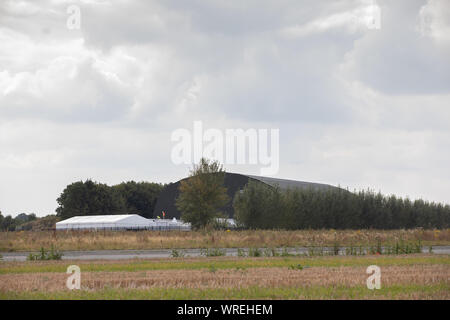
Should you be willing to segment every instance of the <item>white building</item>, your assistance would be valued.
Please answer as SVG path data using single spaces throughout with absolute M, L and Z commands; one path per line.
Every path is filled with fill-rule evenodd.
M 76 216 L 56 223 L 56 230 L 84 230 L 88 229 L 93 230 L 181 230 L 185 231 L 190 230 L 190 224 L 184 223 L 175 219 L 171 220 L 151 219 L 147 219 L 135 214 L 130 215 L 106 215 L 84 216 Z

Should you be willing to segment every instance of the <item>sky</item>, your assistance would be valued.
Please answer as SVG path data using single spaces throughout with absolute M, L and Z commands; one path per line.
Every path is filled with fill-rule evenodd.
M 231 1 L 227 0 L 146 1 L 120 0 L 1 0 L 0 5 L 0 211 L 4 214 L 35 213 L 39 216 L 56 213 L 58 195 L 72 182 L 89 179 L 112 185 L 129 180 L 167 183 L 176 181 L 188 175 L 192 164 L 177 164 L 172 161 L 172 133 L 181 127 L 192 132 L 195 121 L 200 121 L 205 129 L 279 129 L 279 169 L 274 177 L 339 185 L 353 190 L 367 188 L 387 194 L 450 203 L 450 0 L 281 0 L 277 1 L 257 0 Z M 224 164 L 227 171 L 259 175 L 261 164 Z

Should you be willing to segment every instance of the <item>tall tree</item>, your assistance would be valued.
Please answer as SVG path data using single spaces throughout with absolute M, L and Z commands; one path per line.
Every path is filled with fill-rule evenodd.
M 181 182 L 179 187 L 180 193 L 176 201 L 176 205 L 181 214 L 181 218 L 186 222 L 191 223 L 192 228 L 196 229 L 203 228 L 212 223 L 215 218 L 221 217 L 220 209 L 229 201 L 226 187 L 224 187 L 225 172 L 222 166 L 216 161 L 212 161 L 202 158 L 199 164 L 194 166 L 189 177 Z
M 153 212 L 156 201 L 160 193 L 164 186 L 158 183 L 140 182 L 130 181 L 128 182 L 124 182 L 112 187 L 123 197 L 126 206 L 126 210 L 128 214 L 137 214 L 147 218 L 151 218 L 153 216 Z
M 300 189 L 284 190 L 281 194 L 278 188 L 270 187 L 259 182 L 250 181 L 243 190 L 238 192 L 235 196 L 233 205 L 236 219 L 239 224 L 247 228 L 276 229 L 280 228 L 287 229 L 320 229 L 324 228 L 345 229 L 355 229 L 368 228 L 383 229 L 406 228 L 448 228 L 450 224 L 450 205 L 431 203 L 420 199 L 413 202 L 408 199 L 404 199 L 393 196 L 384 196 L 380 192 L 376 193 L 370 190 L 363 190 L 353 193 L 343 189 L 316 190 L 312 189 Z
M 13 219 L 11 215 L 9 215 L 5 217 L 2 217 L 2 219 L 0 219 L 1 223 L 0 228 L 1 231 L 14 231 L 16 227 L 16 224 L 14 218 Z
M 105 215 L 126 214 L 126 208 L 124 200 L 117 191 L 106 185 L 94 182 L 90 180 L 86 180 L 85 182 L 81 181 L 73 183 L 67 186 L 57 200 L 59 206 L 56 210 L 58 218 L 66 219 L 74 216 L 87 215 Z

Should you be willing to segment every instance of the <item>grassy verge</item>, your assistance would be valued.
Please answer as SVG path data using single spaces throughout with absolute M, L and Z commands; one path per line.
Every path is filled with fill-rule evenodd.
M 207 269 L 213 267 L 217 269 L 250 268 L 268 268 L 289 267 L 297 264 L 314 267 L 368 266 L 374 264 L 381 266 L 390 266 L 438 264 L 450 266 L 450 256 L 446 255 L 434 255 L 420 254 L 422 255 L 372 256 L 346 256 L 300 257 L 245 258 L 227 257 L 189 258 L 178 258 L 154 260 L 101 261 L 41 261 L 19 262 L 0 262 L 0 274 L 21 273 L 65 272 L 69 264 L 78 264 L 82 270 L 88 272 L 107 272 L 157 270 L 186 270 Z
M 432 230 L 414 229 L 412 230 L 304 230 L 294 231 L 272 230 L 216 231 L 177 232 L 179 231 L 160 232 L 156 231 L 126 232 L 101 231 L 97 232 L 71 232 L 64 231 L 54 232 L 48 231 L 34 232 L 30 231 L 10 232 L 0 232 L 0 252 L 25 251 L 38 251 L 41 247 L 49 248 L 53 245 L 59 250 L 106 250 L 180 248 L 220 248 L 263 247 L 294 247 L 317 246 L 350 246 L 391 245 L 399 241 L 414 243 L 420 240 L 423 246 L 450 245 L 450 229 L 440 230 Z

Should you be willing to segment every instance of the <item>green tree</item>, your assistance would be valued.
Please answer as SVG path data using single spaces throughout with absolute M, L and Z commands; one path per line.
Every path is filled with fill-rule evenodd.
M 176 205 L 181 214 L 181 218 L 186 222 L 190 222 L 193 229 L 203 228 L 212 223 L 215 218 L 221 217 L 220 209 L 229 201 L 226 187 L 224 187 L 225 172 L 220 164 L 216 161 L 212 161 L 202 158 L 199 164 L 194 166 L 189 177 L 181 182 L 179 189 L 180 193 L 176 201 Z
M 9 215 L 5 217 L 2 216 L 0 220 L 1 224 L 0 225 L 0 230 L 3 231 L 14 231 L 16 227 L 16 225 L 15 220 L 11 217 L 13 216 Z
M 268 186 L 258 182 L 250 181 L 244 189 L 236 194 L 233 204 L 236 219 L 239 224 L 248 228 L 277 229 L 303 229 L 307 228 L 318 229 L 324 228 L 347 229 L 373 228 L 378 229 L 413 228 L 421 227 L 426 228 L 448 228 L 450 220 L 450 206 L 442 204 L 430 203 L 420 199 L 413 202 L 408 199 L 404 199 L 393 196 L 384 196 L 380 192 L 376 193 L 370 190 L 363 190 L 352 193 L 347 190 L 336 188 L 326 190 L 304 189 L 288 189 L 280 192 L 279 188 Z
M 236 193 L 233 203 L 236 221 L 249 228 L 256 229 L 258 228 L 267 229 L 275 227 L 279 228 L 284 225 L 285 219 L 290 220 L 286 215 L 287 209 L 283 202 L 281 190 L 277 187 L 272 187 L 258 181 L 250 180 L 243 190 Z
M 29 214 L 23 213 L 21 213 L 15 217 L 16 224 L 19 225 L 27 222 L 32 221 L 37 219 L 36 214 L 32 213 L 28 215 Z
M 161 184 L 157 183 L 141 182 L 130 181 L 128 182 L 124 182 L 113 187 L 121 196 L 124 199 L 127 213 L 130 214 L 137 214 L 150 219 L 153 215 L 153 211 L 158 197 L 161 191 L 165 187 Z
M 85 182 L 81 181 L 73 183 L 67 186 L 57 200 L 59 206 L 56 210 L 58 218 L 66 219 L 74 216 L 93 215 L 105 215 L 126 214 L 126 208 L 125 201 L 117 191 L 107 185 L 94 182 L 90 180 L 86 180 Z

